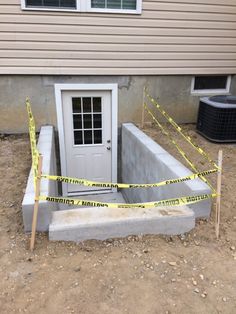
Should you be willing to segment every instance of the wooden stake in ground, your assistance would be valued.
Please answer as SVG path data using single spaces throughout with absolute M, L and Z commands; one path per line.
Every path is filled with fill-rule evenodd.
M 218 166 L 219 168 L 217 178 L 217 190 L 216 207 L 216 224 L 215 228 L 217 240 L 219 238 L 219 234 L 220 218 L 220 213 L 221 207 L 220 209 L 221 203 L 221 188 L 222 170 L 222 161 L 223 157 L 222 150 L 219 150 L 218 155 Z
M 40 188 L 41 181 L 42 167 L 42 159 L 43 159 L 42 155 L 39 155 L 38 160 L 38 165 L 36 182 L 35 189 L 35 200 L 33 214 L 32 224 L 32 228 L 30 244 L 30 250 L 33 251 L 34 249 L 36 232 L 38 213 L 39 204 Z
M 144 106 L 145 100 L 145 87 L 143 90 L 143 97 L 142 110 L 141 125 L 142 130 L 144 127 L 144 125 L 145 121 L 144 123 L 145 117 L 145 110 Z

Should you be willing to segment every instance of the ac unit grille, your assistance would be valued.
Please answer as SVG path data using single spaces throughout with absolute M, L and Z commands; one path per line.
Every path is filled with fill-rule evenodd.
M 224 109 L 224 103 L 222 102 L 221 106 L 214 106 L 214 104 L 209 103 L 210 98 L 205 97 L 200 100 L 198 116 L 197 123 L 197 131 L 210 140 L 216 142 L 236 142 L 236 105 L 231 105 L 231 109 L 228 105 Z

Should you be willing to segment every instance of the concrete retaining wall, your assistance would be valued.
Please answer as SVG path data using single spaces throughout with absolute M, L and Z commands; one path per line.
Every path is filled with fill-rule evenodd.
M 55 148 L 54 131 L 52 126 L 42 126 L 39 137 L 37 146 L 39 151 L 43 157 L 43 165 L 42 172 L 46 174 L 57 174 L 56 163 Z M 33 213 L 34 201 L 34 192 L 33 173 L 31 169 L 28 179 L 26 190 L 22 204 L 23 220 L 24 224 L 24 228 L 26 232 L 31 231 L 32 217 Z M 48 231 L 49 225 L 51 221 L 52 213 L 53 211 L 58 210 L 57 203 L 55 203 L 44 201 L 40 201 L 39 205 L 38 220 L 37 227 L 37 231 Z M 57 184 L 55 181 L 51 181 L 42 179 L 41 184 L 41 188 L 40 190 L 42 195 L 58 195 Z
M 185 176 L 192 174 L 193 173 L 189 170 L 149 137 L 131 123 L 126 123 L 122 125 L 122 182 L 131 183 L 152 183 Z M 210 188 L 203 182 L 199 179 L 190 181 L 156 188 L 140 189 L 124 189 L 123 194 L 128 203 L 137 202 L 144 202 L 161 200 L 166 199 L 183 196 L 193 196 L 207 193 L 211 193 Z M 189 206 L 195 213 L 195 217 L 209 217 L 211 208 L 211 200 L 207 200 Z

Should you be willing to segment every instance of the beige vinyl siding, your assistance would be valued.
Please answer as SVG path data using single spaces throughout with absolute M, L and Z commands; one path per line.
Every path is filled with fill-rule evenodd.
M 26 74 L 107 75 L 140 75 L 183 74 L 236 74 L 236 0 L 153 0 L 143 1 L 143 10 L 141 15 L 97 13 L 38 11 L 21 11 L 20 0 L 0 0 L 0 74 Z

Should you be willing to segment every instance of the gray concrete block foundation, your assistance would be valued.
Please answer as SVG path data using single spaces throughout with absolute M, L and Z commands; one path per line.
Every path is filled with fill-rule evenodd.
M 42 172 L 46 174 L 51 174 L 53 175 L 57 173 L 56 166 L 56 159 L 55 150 L 54 135 L 53 126 L 42 126 L 39 137 L 37 146 L 39 151 L 43 157 L 43 165 Z M 33 173 L 31 169 L 28 179 L 26 190 L 23 200 L 22 205 L 22 212 L 23 216 L 24 230 L 27 232 L 31 231 L 32 220 L 34 203 L 34 196 L 35 198 L 34 190 Z M 57 203 L 53 203 L 45 201 L 40 201 L 39 204 L 38 220 L 37 225 L 37 231 L 48 231 L 49 225 L 51 222 L 52 212 L 58 209 Z M 41 188 L 40 190 L 42 195 L 58 195 L 57 184 L 55 181 L 51 181 L 43 179 L 41 181 Z
M 122 125 L 122 182 L 131 183 L 153 183 L 187 176 L 193 173 L 183 165 L 149 137 L 145 134 L 132 123 L 126 123 Z M 155 201 L 185 196 L 192 196 L 204 194 L 211 194 L 211 189 L 201 179 L 196 179 L 191 181 L 187 181 L 180 183 L 168 185 L 156 188 L 136 189 L 124 189 L 123 192 L 124 197 L 128 203 L 135 203 Z M 194 212 L 196 217 L 202 217 L 209 218 L 211 207 L 211 200 L 206 200 L 189 206 Z

